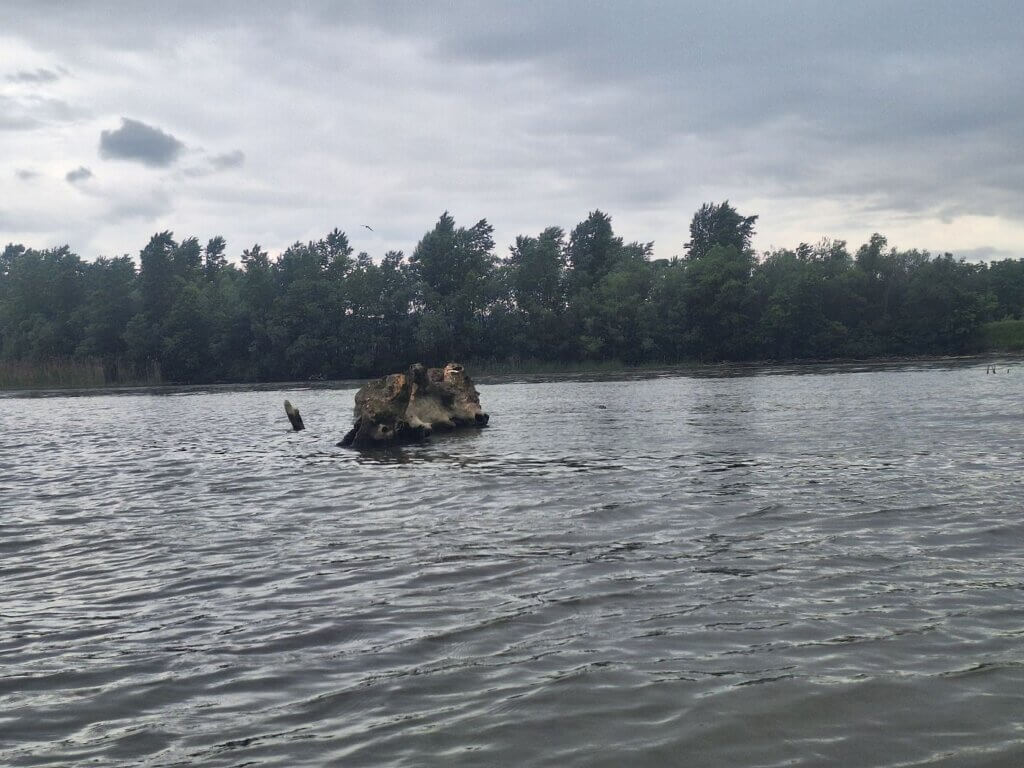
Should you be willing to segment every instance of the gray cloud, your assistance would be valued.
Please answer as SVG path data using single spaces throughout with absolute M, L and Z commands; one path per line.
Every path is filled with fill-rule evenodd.
M 856 240 L 873 229 L 888 231 L 904 245 L 978 249 L 1010 247 L 1024 229 L 1024 159 L 1016 149 L 1024 144 L 1024 73 L 1024 15 L 1011 0 L 911 0 L 826 4 L 812 0 L 712 3 L 591 0 L 524 0 L 514 3 L 307 0 L 285 14 L 272 2 L 178 0 L 160 5 L 51 5 L 49 14 L 24 4 L 5 13 L 5 34 L 45 55 L 53 73 L 66 63 L 77 75 L 60 80 L 61 94 L 105 117 L 140 114 L 157 126 L 188 126 L 190 147 L 159 128 L 128 120 L 101 138 L 101 156 L 181 170 L 161 180 L 170 190 L 194 177 L 208 177 L 188 194 L 175 195 L 175 215 L 195 227 L 237 226 L 225 236 L 281 244 L 331 228 L 340 209 L 359 221 L 389 219 L 390 247 L 409 248 L 446 206 L 462 221 L 487 216 L 498 228 L 499 239 L 557 224 L 569 227 L 598 205 L 612 214 L 625 237 L 658 240 L 659 255 L 672 255 L 686 240 L 689 215 L 704 200 L 730 198 L 743 212 L 762 213 L 763 244 L 790 245 L 826 234 Z M 46 146 L 40 137 L 55 123 L 73 118 L 67 107 L 27 99 L 32 80 L 12 81 L 5 93 L 0 82 L 0 129 L 11 130 L 12 156 L 41 167 L 49 151 L 79 158 L 81 148 L 62 125 Z M 131 169 L 105 169 L 102 181 L 118 185 Z M 198 146 L 245 147 L 249 152 L 206 153 Z M 111 227 L 104 235 L 128 239 L 130 227 Z M 984 216 L 984 227 L 959 221 L 964 215 Z M 121 213 L 142 227 L 129 202 Z M 184 33 L 202 26 L 202 40 Z M 216 174 L 231 169 L 230 185 Z
M 94 176 L 91 170 L 83 166 L 78 167 L 78 168 L 68 172 L 65 176 L 66 181 L 73 184 L 90 179 Z
M 885 206 L 910 212 L 950 204 L 960 211 L 992 210 L 1017 217 L 1024 181 L 1006 149 L 1024 143 L 1024 101 L 1008 96 L 1024 90 L 1024 58 L 1017 42 L 1024 36 L 1024 19 L 1011 2 L 985 2 L 972 8 L 951 2 L 858 3 L 841 6 L 811 2 L 699 5 L 636 1 L 627 10 L 616 2 L 526 2 L 497 7 L 455 0 L 448 14 L 416 2 L 324 10 L 326 18 L 338 21 L 352 15 L 362 24 L 420 41 L 439 66 L 456 60 L 479 66 L 481 79 L 496 76 L 502 64 L 522 68 L 522 75 L 549 78 L 566 100 L 541 110 L 529 130 L 536 137 L 557 137 L 577 148 L 600 146 L 594 165 L 606 173 L 609 147 L 623 155 L 615 162 L 635 167 L 660 154 L 669 166 L 679 140 L 694 137 L 725 160 L 716 180 L 793 195 L 883 195 Z M 965 196 L 963 185 L 987 189 Z M 958 178 L 960 187 L 940 182 Z M 948 173 L 951 164 L 964 173 Z M 784 136 L 774 128 L 784 122 Z
M 48 69 L 40 68 L 34 70 L 23 70 L 7 75 L 7 80 L 11 82 L 33 84 L 40 84 L 53 82 L 59 79 L 60 75 L 58 73 Z
M 87 111 L 73 106 L 63 100 L 32 94 L 20 96 L 11 96 L 0 93 L 0 130 L 17 131 L 40 129 L 50 124 L 73 122 L 87 115 Z
M 15 169 L 15 176 L 22 181 L 28 181 L 38 177 L 39 173 L 30 169 Z
M 218 172 L 242 167 L 245 162 L 245 154 L 240 150 L 234 150 L 226 153 L 206 157 L 206 165 L 186 167 L 182 172 L 185 176 L 196 178 L 207 176 Z
M 111 206 L 103 217 L 103 221 L 112 224 L 118 224 L 129 220 L 136 219 L 148 222 L 158 218 L 172 211 L 173 205 L 170 197 L 166 191 L 158 188 L 130 199 L 121 199 L 113 200 Z
M 2 111 L 2 97 L 0 97 L 0 131 L 16 131 L 31 130 L 42 125 L 40 121 L 25 115 L 13 114 L 4 114 Z
M 233 151 L 218 155 L 212 156 L 209 159 L 210 164 L 217 170 L 223 170 L 240 167 L 245 163 L 245 154 L 240 150 L 233 150 Z
M 957 258 L 962 258 L 968 261 L 979 261 L 990 262 L 1008 259 L 1018 259 L 1024 257 L 1024 249 L 1014 251 L 1003 249 L 998 249 L 987 246 L 976 248 L 958 250 L 952 253 Z
M 119 159 L 135 161 L 151 167 L 165 167 L 174 163 L 183 151 L 185 145 L 175 137 L 157 128 L 129 118 L 122 118 L 122 125 L 118 129 L 102 131 L 100 141 L 100 156 L 105 159 Z

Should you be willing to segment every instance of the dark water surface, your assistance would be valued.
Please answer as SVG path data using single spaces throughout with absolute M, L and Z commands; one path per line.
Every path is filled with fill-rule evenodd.
M 484 384 L 479 389 L 493 426 L 387 455 L 366 455 L 334 447 L 347 428 L 354 389 L 302 389 L 0 398 L 0 765 L 288 766 L 435 765 L 590 766 L 1022 766 L 1024 755 L 1024 367 L 994 377 L 977 365 L 879 370 L 803 369 L 811 375 L 686 376 Z M 300 406 L 309 430 L 291 434 L 282 407 L 285 396 Z

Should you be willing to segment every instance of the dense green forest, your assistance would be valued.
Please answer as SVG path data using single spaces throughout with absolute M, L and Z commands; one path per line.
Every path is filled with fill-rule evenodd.
M 1022 318 L 1024 307 L 1024 259 L 983 264 L 893 248 L 878 234 L 851 254 L 844 241 L 823 241 L 757 255 L 750 247 L 757 216 L 743 216 L 727 202 L 704 205 L 693 217 L 682 257 L 652 260 L 652 243 L 625 242 L 614 233 L 610 216 L 596 210 L 568 234 L 553 226 L 534 236 L 519 236 L 505 258 L 496 257 L 492 227 L 484 220 L 462 228 L 446 212 L 409 255 L 391 251 L 375 262 L 367 253 L 355 254 L 345 234 L 336 229 L 317 242 L 295 243 L 274 259 L 257 244 L 242 252 L 239 266 L 228 262 L 224 238 L 175 240 L 171 232 L 156 233 L 134 261 L 129 255 L 86 262 L 66 247 L 42 251 L 9 244 L 0 257 L 0 363 L 10 370 L 78 366 L 88 382 L 149 381 L 200 382 L 362 377 L 402 368 L 415 360 L 438 364 L 450 359 L 518 365 L 615 361 L 623 364 L 876 357 L 965 353 L 982 349 L 985 324 Z M 1003 322 L 1010 339 L 1021 325 Z

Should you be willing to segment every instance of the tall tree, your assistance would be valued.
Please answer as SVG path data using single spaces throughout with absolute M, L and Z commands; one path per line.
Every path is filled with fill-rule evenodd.
M 993 311 L 995 319 L 1014 318 L 1018 319 L 1024 316 L 1024 259 L 1007 259 L 990 263 L 988 269 L 988 286 L 995 300 Z
M 694 214 L 690 226 L 690 240 L 686 245 L 688 257 L 692 259 L 704 258 L 714 246 L 719 245 L 727 248 L 731 247 L 741 254 L 749 251 L 751 239 L 755 232 L 754 226 L 758 216 L 742 216 L 726 200 L 720 204 L 706 203 Z
M 749 358 L 753 344 L 750 281 L 753 264 L 752 255 L 733 246 L 717 244 L 701 257 L 688 259 L 686 267 L 686 278 L 687 346 L 690 354 L 699 359 L 718 360 L 740 360 Z
M 176 271 L 174 261 L 174 257 L 178 247 L 170 231 L 164 231 L 153 235 L 148 243 L 140 253 L 140 286 L 142 305 L 142 310 L 151 324 L 160 323 L 169 311 L 173 302 L 176 288 L 174 281 Z
M 203 250 L 197 238 L 193 236 L 185 239 L 174 250 L 172 259 L 175 277 L 179 280 L 187 283 L 197 280 L 203 272 Z M 182 285 L 175 286 L 180 289 Z
M 204 250 L 204 258 L 203 269 L 207 280 L 212 282 L 226 265 L 227 263 L 225 255 L 226 245 L 225 239 L 221 236 L 217 236 L 209 240 Z
M 66 245 L 42 251 L 12 247 L 5 249 L 6 272 L 0 282 L 0 324 L 5 356 L 16 358 L 40 358 L 71 355 L 81 340 L 84 325 L 81 309 L 85 293 L 85 264 Z
M 495 284 L 493 228 L 484 218 L 469 228 L 456 227 L 452 216 L 446 211 L 432 230 L 424 235 L 410 258 L 410 264 L 419 286 L 418 299 L 422 308 L 418 338 L 424 354 L 438 362 L 446 358 L 463 357 L 477 353 L 481 317 L 492 301 Z
M 571 233 L 567 251 L 567 259 L 571 272 L 570 280 L 575 291 L 592 288 L 606 275 L 616 267 L 623 247 L 623 239 L 614 235 L 611 217 L 598 209 L 589 214 L 587 219 L 577 225 Z
M 564 318 L 567 310 L 566 260 L 565 235 L 560 227 L 548 227 L 537 237 L 519 236 L 510 250 L 510 255 L 502 267 L 502 296 L 505 300 L 503 326 L 500 330 L 495 327 L 494 347 L 508 346 L 512 354 L 535 359 L 556 358 L 561 351 L 565 340 Z
M 85 282 L 86 293 L 83 308 L 85 324 L 84 338 L 75 351 L 78 355 L 102 358 L 107 365 L 114 366 L 127 351 L 124 334 L 128 324 L 137 311 L 137 275 L 134 262 L 129 255 L 116 258 L 101 257 L 86 267 Z

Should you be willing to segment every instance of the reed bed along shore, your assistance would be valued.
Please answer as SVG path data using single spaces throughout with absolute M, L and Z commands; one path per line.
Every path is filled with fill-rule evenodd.
M 163 383 L 158 364 L 154 360 L 141 366 L 121 361 L 105 361 L 93 358 L 51 358 L 43 360 L 0 360 L 0 389 L 58 389 L 91 388 L 120 385 L 144 386 L 149 385 L 158 385 Z

